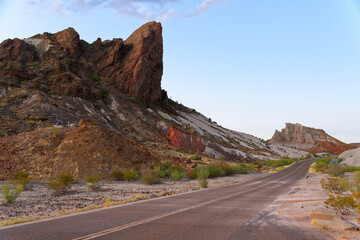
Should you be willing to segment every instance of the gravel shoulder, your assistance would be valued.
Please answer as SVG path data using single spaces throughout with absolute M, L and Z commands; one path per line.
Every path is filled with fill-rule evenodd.
M 84 182 L 73 184 L 71 189 L 65 194 L 56 197 L 53 192 L 44 186 L 44 182 L 30 182 L 27 187 L 29 190 L 23 192 L 13 204 L 6 204 L 2 196 L 0 198 L 0 226 L 36 220 L 95 209 L 113 205 L 124 204 L 137 201 L 199 190 L 199 186 L 197 180 L 190 180 L 172 181 L 165 180 L 161 184 L 151 185 L 145 185 L 139 181 L 131 182 L 119 182 L 113 181 L 101 182 L 101 190 L 97 191 L 90 190 Z M 213 179 L 209 179 L 209 183 L 208 187 L 211 188 L 239 183 L 250 180 L 254 180 L 266 174 L 248 174 L 246 175 L 237 175 Z
M 327 193 L 321 186 L 320 181 L 323 178 L 331 176 L 327 174 L 318 174 L 310 173 L 307 178 L 299 181 L 293 186 L 292 190 L 285 195 L 280 196 L 274 203 L 271 208 L 276 210 L 272 212 L 281 222 L 310 230 L 316 228 L 320 231 L 325 231 L 335 239 L 360 239 L 360 235 L 358 231 L 353 231 L 335 230 L 328 228 L 325 226 L 313 226 L 310 216 L 312 210 L 319 207 L 325 207 L 324 201 L 328 198 Z M 352 214 L 345 216 L 345 219 L 353 223 L 357 224 L 356 215 Z

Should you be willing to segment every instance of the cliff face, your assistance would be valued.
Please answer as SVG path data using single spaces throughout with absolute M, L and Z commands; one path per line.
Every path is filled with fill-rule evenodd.
M 119 87 L 120 90 L 126 93 L 149 106 L 158 102 L 161 98 L 161 79 L 163 72 L 163 51 L 162 28 L 160 23 L 151 22 L 144 25 L 133 33 L 125 42 L 120 39 L 114 40 L 110 42 L 107 41 L 102 43 L 98 40 L 95 46 L 104 50 L 96 55 L 96 67 L 100 77 L 106 78 Z
M 307 127 L 297 124 L 286 123 L 285 128 L 280 132 L 276 130 L 272 138 L 268 142 L 272 144 L 276 144 L 293 148 L 298 149 L 305 150 L 313 153 L 326 152 L 337 154 L 349 149 L 353 148 L 353 146 L 344 143 L 339 140 L 334 138 L 327 134 L 324 130 Z

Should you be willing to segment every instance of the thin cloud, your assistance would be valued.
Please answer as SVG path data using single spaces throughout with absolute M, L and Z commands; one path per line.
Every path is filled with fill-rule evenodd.
M 187 16 L 189 17 L 194 16 L 198 16 L 207 11 L 214 6 L 226 0 L 204 0 L 200 4 L 193 6 L 192 14 L 187 14 L 178 10 L 176 5 L 180 5 L 184 3 L 184 0 L 61 0 L 22 0 L 25 6 L 33 8 L 36 10 L 40 8 L 46 13 L 66 15 L 73 14 L 81 14 L 94 9 L 107 9 L 114 10 L 117 14 L 130 17 L 135 17 L 147 20 L 153 19 L 163 21 L 169 18 Z
M 206 12 L 211 8 L 216 5 L 220 4 L 221 3 L 225 1 L 223 0 L 204 0 L 201 4 L 197 5 L 195 11 L 189 16 L 198 16 Z

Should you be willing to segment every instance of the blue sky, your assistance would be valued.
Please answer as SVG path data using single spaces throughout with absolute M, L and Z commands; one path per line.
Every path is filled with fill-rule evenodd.
M 346 142 L 360 142 L 360 0 L 191 0 L 70 0 L 66 1 L 36 0 L 0 0 L 0 40 L 17 37 L 23 38 L 44 32 L 56 32 L 70 26 L 78 31 L 82 39 L 92 43 L 98 36 L 103 39 L 126 38 L 145 22 L 153 20 L 161 21 L 163 25 L 164 47 L 164 73 L 162 86 L 173 99 L 196 109 L 225 127 L 255 135 L 264 139 L 270 138 L 275 130 L 283 128 L 286 122 L 300 123 L 304 125 L 323 129 L 335 137 Z

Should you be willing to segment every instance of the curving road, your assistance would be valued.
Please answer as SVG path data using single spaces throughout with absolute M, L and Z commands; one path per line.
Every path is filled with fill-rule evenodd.
M 271 209 L 271 205 L 279 195 L 287 193 L 295 182 L 306 177 L 309 167 L 315 160 L 299 162 L 280 172 L 273 174 L 269 174 L 254 180 L 228 186 L 215 188 L 164 198 L 140 202 L 133 204 L 112 207 L 104 209 L 37 222 L 0 228 L 0 239 L 17 239 L 21 240 L 34 239 L 38 240 L 61 239 L 105 239 L 110 240 L 129 239 L 133 240 L 142 239 L 182 239 L 244 239 L 249 240 L 253 239 L 280 240 L 285 239 L 300 240 L 333 239 L 323 233 L 315 230 L 310 231 L 289 225 L 284 225 L 277 221 L 276 216 L 269 214 L 275 209 Z

